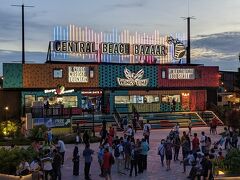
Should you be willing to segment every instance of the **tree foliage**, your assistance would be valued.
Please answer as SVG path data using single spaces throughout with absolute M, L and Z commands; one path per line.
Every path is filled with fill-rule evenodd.
M 15 175 L 16 171 L 16 167 L 19 165 L 22 160 L 27 160 L 25 161 L 31 162 L 36 155 L 37 155 L 35 151 L 30 147 L 26 149 L 17 147 L 16 147 L 12 149 L 2 148 L 0 150 L 0 173 L 7 174 Z
M 229 111 L 227 115 L 227 125 L 235 129 L 236 129 L 240 128 L 240 111 L 236 110 L 231 110 L 233 111 Z

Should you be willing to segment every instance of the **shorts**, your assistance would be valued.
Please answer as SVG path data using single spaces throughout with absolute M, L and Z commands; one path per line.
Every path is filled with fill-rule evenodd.
M 111 169 L 109 168 L 107 169 L 103 169 L 103 174 L 104 176 L 111 175 Z
M 172 160 L 172 154 L 166 154 L 166 160 Z

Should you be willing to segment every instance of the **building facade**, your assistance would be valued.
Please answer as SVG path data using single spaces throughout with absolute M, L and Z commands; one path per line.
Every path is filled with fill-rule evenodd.
M 3 63 L 3 70 L 4 75 L 3 88 L 8 91 L 13 90 L 20 92 L 21 100 L 20 107 L 22 116 L 31 109 L 43 108 L 47 101 L 49 107 L 61 107 L 62 111 L 67 111 L 70 107 L 73 114 L 81 114 L 84 110 L 88 110 L 94 107 L 95 111 L 105 113 L 111 113 L 116 109 L 120 112 L 127 113 L 131 113 L 134 107 L 139 112 L 163 112 L 176 111 L 206 111 L 208 103 L 217 103 L 217 89 L 219 85 L 219 78 L 218 67 L 198 65 L 174 64 L 128 64 L 106 63 L 76 63 L 56 62 L 41 64 L 25 64 Z

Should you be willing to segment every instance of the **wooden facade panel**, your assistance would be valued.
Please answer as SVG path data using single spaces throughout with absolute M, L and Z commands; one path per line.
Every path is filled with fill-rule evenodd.
M 98 82 L 98 66 L 96 65 L 88 65 L 80 64 L 82 65 L 72 64 L 27 64 L 23 65 L 23 88 L 56 88 L 58 84 L 62 85 L 66 88 L 70 88 L 93 87 L 91 88 L 99 87 Z M 94 74 L 94 76 L 91 80 L 89 77 L 89 82 L 87 83 L 69 83 L 68 80 L 68 67 L 70 66 L 85 67 L 89 67 L 93 68 Z M 63 71 L 63 77 L 61 78 L 54 78 L 53 75 L 53 70 L 55 69 L 62 69 Z

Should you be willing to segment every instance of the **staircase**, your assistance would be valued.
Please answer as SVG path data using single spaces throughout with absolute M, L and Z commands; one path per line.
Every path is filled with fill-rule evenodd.
M 94 128 L 95 132 L 99 132 L 101 130 L 102 126 L 102 123 L 104 120 L 108 123 L 106 124 L 111 124 L 112 126 L 116 126 L 116 122 L 113 115 L 107 115 L 97 114 L 93 116 L 92 114 L 86 114 L 88 115 L 80 116 L 72 116 L 71 120 L 72 122 L 72 127 L 74 131 L 78 122 L 81 131 L 88 130 L 92 130 L 93 124 L 94 121 Z M 93 122 L 93 118 L 94 116 L 94 120 Z
M 147 114 L 140 113 L 140 115 L 144 124 L 148 120 L 151 125 L 152 129 L 171 128 L 175 126 L 177 122 L 178 124 L 179 122 L 180 127 L 188 127 L 189 120 L 191 120 L 193 128 L 194 127 L 199 127 L 208 125 L 202 120 L 202 118 L 195 112 L 174 112 L 172 113 L 145 113 Z
M 209 124 L 212 119 L 215 118 L 217 121 L 218 119 L 218 126 L 220 126 L 224 125 L 224 124 L 220 118 L 212 111 L 203 111 L 198 113 L 205 122 L 207 124 Z

